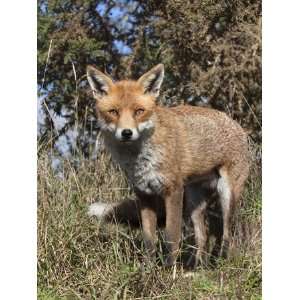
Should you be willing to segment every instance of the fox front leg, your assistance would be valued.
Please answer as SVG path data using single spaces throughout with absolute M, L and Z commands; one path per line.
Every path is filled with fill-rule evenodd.
M 143 195 L 143 196 L 139 195 L 139 198 L 141 206 L 141 217 L 143 232 L 145 248 L 147 253 L 147 258 L 151 261 L 155 261 L 156 255 L 156 245 L 157 237 L 156 233 L 157 221 L 157 207 L 156 203 L 157 199 L 153 197 Z
M 171 266 L 175 264 L 178 253 L 181 234 L 182 213 L 183 203 L 183 185 L 178 185 L 173 187 L 168 193 L 165 197 L 166 217 L 165 240 L 167 250 L 167 254 L 165 262 L 165 266 Z

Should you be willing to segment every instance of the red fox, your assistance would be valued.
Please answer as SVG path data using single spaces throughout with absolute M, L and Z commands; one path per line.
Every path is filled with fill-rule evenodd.
M 158 105 L 157 100 L 164 75 L 164 66 L 159 64 L 143 75 L 137 81 L 127 80 L 115 82 L 109 77 L 92 66 L 87 66 L 87 77 L 96 101 L 96 111 L 103 135 L 106 148 L 111 154 L 114 161 L 119 164 L 124 171 L 133 187 L 138 199 L 138 205 L 136 215 L 140 215 L 143 231 L 145 247 L 149 256 L 154 257 L 156 250 L 156 231 L 157 223 L 161 217 L 163 207 L 165 214 L 165 241 L 168 254 L 165 261 L 166 266 L 171 266 L 175 263 L 179 249 L 184 205 L 194 226 L 195 239 L 197 250 L 196 258 L 198 262 L 206 251 L 208 237 L 205 222 L 205 214 L 211 193 L 206 191 L 215 191 L 222 211 L 223 229 L 220 248 L 220 255 L 226 257 L 231 235 L 231 225 L 234 206 L 239 199 L 249 172 L 249 159 L 247 135 L 237 122 L 228 117 L 225 113 L 205 107 L 196 107 L 185 105 L 169 108 Z M 98 203 L 90 205 L 89 215 L 108 216 L 110 212 L 118 212 L 118 206 Z M 123 202 L 119 206 L 125 208 L 129 209 L 128 202 Z

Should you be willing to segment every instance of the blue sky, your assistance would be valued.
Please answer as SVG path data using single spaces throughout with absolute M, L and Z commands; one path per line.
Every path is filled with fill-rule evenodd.
M 134 1 L 116 1 L 120 4 L 119 5 L 117 4 L 111 9 L 109 13 L 109 17 L 110 21 L 114 23 L 118 28 L 122 29 L 123 32 L 132 29 L 132 22 L 134 22 L 135 18 L 131 15 L 131 11 L 135 9 L 138 4 L 138 2 Z M 119 53 L 123 55 L 127 55 L 131 53 L 131 48 L 126 45 L 126 42 L 121 40 L 115 40 L 114 45 L 119 52 Z M 97 6 L 97 10 L 101 16 L 104 16 L 106 9 L 106 5 L 104 4 L 100 4 Z

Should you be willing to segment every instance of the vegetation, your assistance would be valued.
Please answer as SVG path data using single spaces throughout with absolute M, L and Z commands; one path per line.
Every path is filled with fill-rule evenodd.
M 92 64 L 111 75 L 116 79 L 129 77 L 136 78 L 159 62 L 164 63 L 166 70 L 166 77 L 163 84 L 161 100 L 165 105 L 174 105 L 185 102 L 195 105 L 208 105 L 225 111 L 240 122 L 255 142 L 261 143 L 261 1 L 254 0 L 190 1 L 168 0 L 164 1 L 86 0 L 77 1 L 61 0 L 38 0 L 38 80 L 39 94 L 45 116 L 39 125 L 39 137 L 41 141 L 51 139 L 51 147 L 61 155 L 59 138 L 64 135 L 71 152 L 75 152 L 79 149 L 88 157 L 90 153 L 90 147 L 96 142 L 97 130 L 94 113 L 94 104 L 86 78 L 86 65 Z M 64 118 L 64 124 L 60 126 L 55 122 L 56 117 Z M 70 131 L 76 131 L 75 143 L 70 137 Z
M 244 299 L 261 299 L 261 177 L 260 173 L 261 107 L 261 1 L 244 0 L 220 1 L 188 1 L 168 0 L 164 1 L 86 0 L 75 1 L 63 0 L 38 0 L 38 81 L 39 107 L 38 159 L 38 299 Z M 132 194 L 131 190 L 119 169 L 111 164 L 111 160 L 103 150 L 101 139 L 95 118 L 92 98 L 85 76 L 86 64 L 92 64 L 109 73 L 116 79 L 127 77 L 135 78 L 159 62 L 165 63 L 166 75 L 162 90 L 161 101 L 164 105 L 176 105 L 183 102 L 195 105 L 208 105 L 224 111 L 240 122 L 249 133 L 253 157 L 252 171 L 242 200 L 237 210 L 230 256 L 226 261 L 220 260 L 215 268 L 199 269 L 190 278 L 179 263 L 175 269 L 166 270 L 159 265 L 151 267 L 142 265 L 143 249 L 141 232 L 116 224 L 101 224 L 98 220 L 88 218 L 86 212 L 89 204 L 99 199 L 109 202 L 116 202 Z
M 87 206 L 98 198 L 114 202 L 130 195 L 130 191 L 122 174 L 114 168 L 104 153 L 94 161 L 83 159 L 76 171 L 66 159 L 63 165 L 63 180 L 52 172 L 49 156 L 43 154 L 38 161 L 38 277 L 39 299 L 179 299 L 260 299 L 261 291 L 261 185 L 258 174 L 259 170 L 254 169 L 241 204 L 237 211 L 231 254 L 228 260 L 219 262 L 217 268 L 205 269 L 199 268 L 193 277 L 186 277 L 186 273 L 178 263 L 176 270 L 165 270 L 159 265 L 152 267 L 142 266 L 143 248 L 141 230 L 135 230 L 116 224 L 101 224 L 98 220 L 87 217 Z

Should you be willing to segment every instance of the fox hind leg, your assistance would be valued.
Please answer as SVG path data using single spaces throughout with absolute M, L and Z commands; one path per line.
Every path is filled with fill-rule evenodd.
M 226 169 L 223 168 L 219 170 L 220 177 L 217 184 L 217 189 L 220 203 L 222 211 L 223 226 L 222 243 L 220 251 L 220 257 L 226 258 L 228 254 L 228 251 L 231 238 L 231 231 L 232 219 L 234 203 L 234 194 L 229 179 Z
M 197 248 L 195 256 L 194 269 L 200 263 L 203 267 L 207 264 L 208 242 L 208 233 L 206 224 L 205 219 L 205 212 L 207 204 L 207 202 L 203 201 L 193 212 L 191 216 L 192 222 L 193 222 L 195 238 L 196 246 Z
M 187 267 L 194 269 L 198 266 L 199 262 L 203 266 L 207 265 L 208 243 L 209 239 L 208 232 L 208 228 L 206 222 L 206 212 L 208 201 L 209 191 L 202 186 L 200 182 L 187 185 L 185 189 L 185 200 L 190 220 L 191 220 L 194 231 L 194 243 L 193 247 L 197 250 L 192 252 L 187 262 Z

